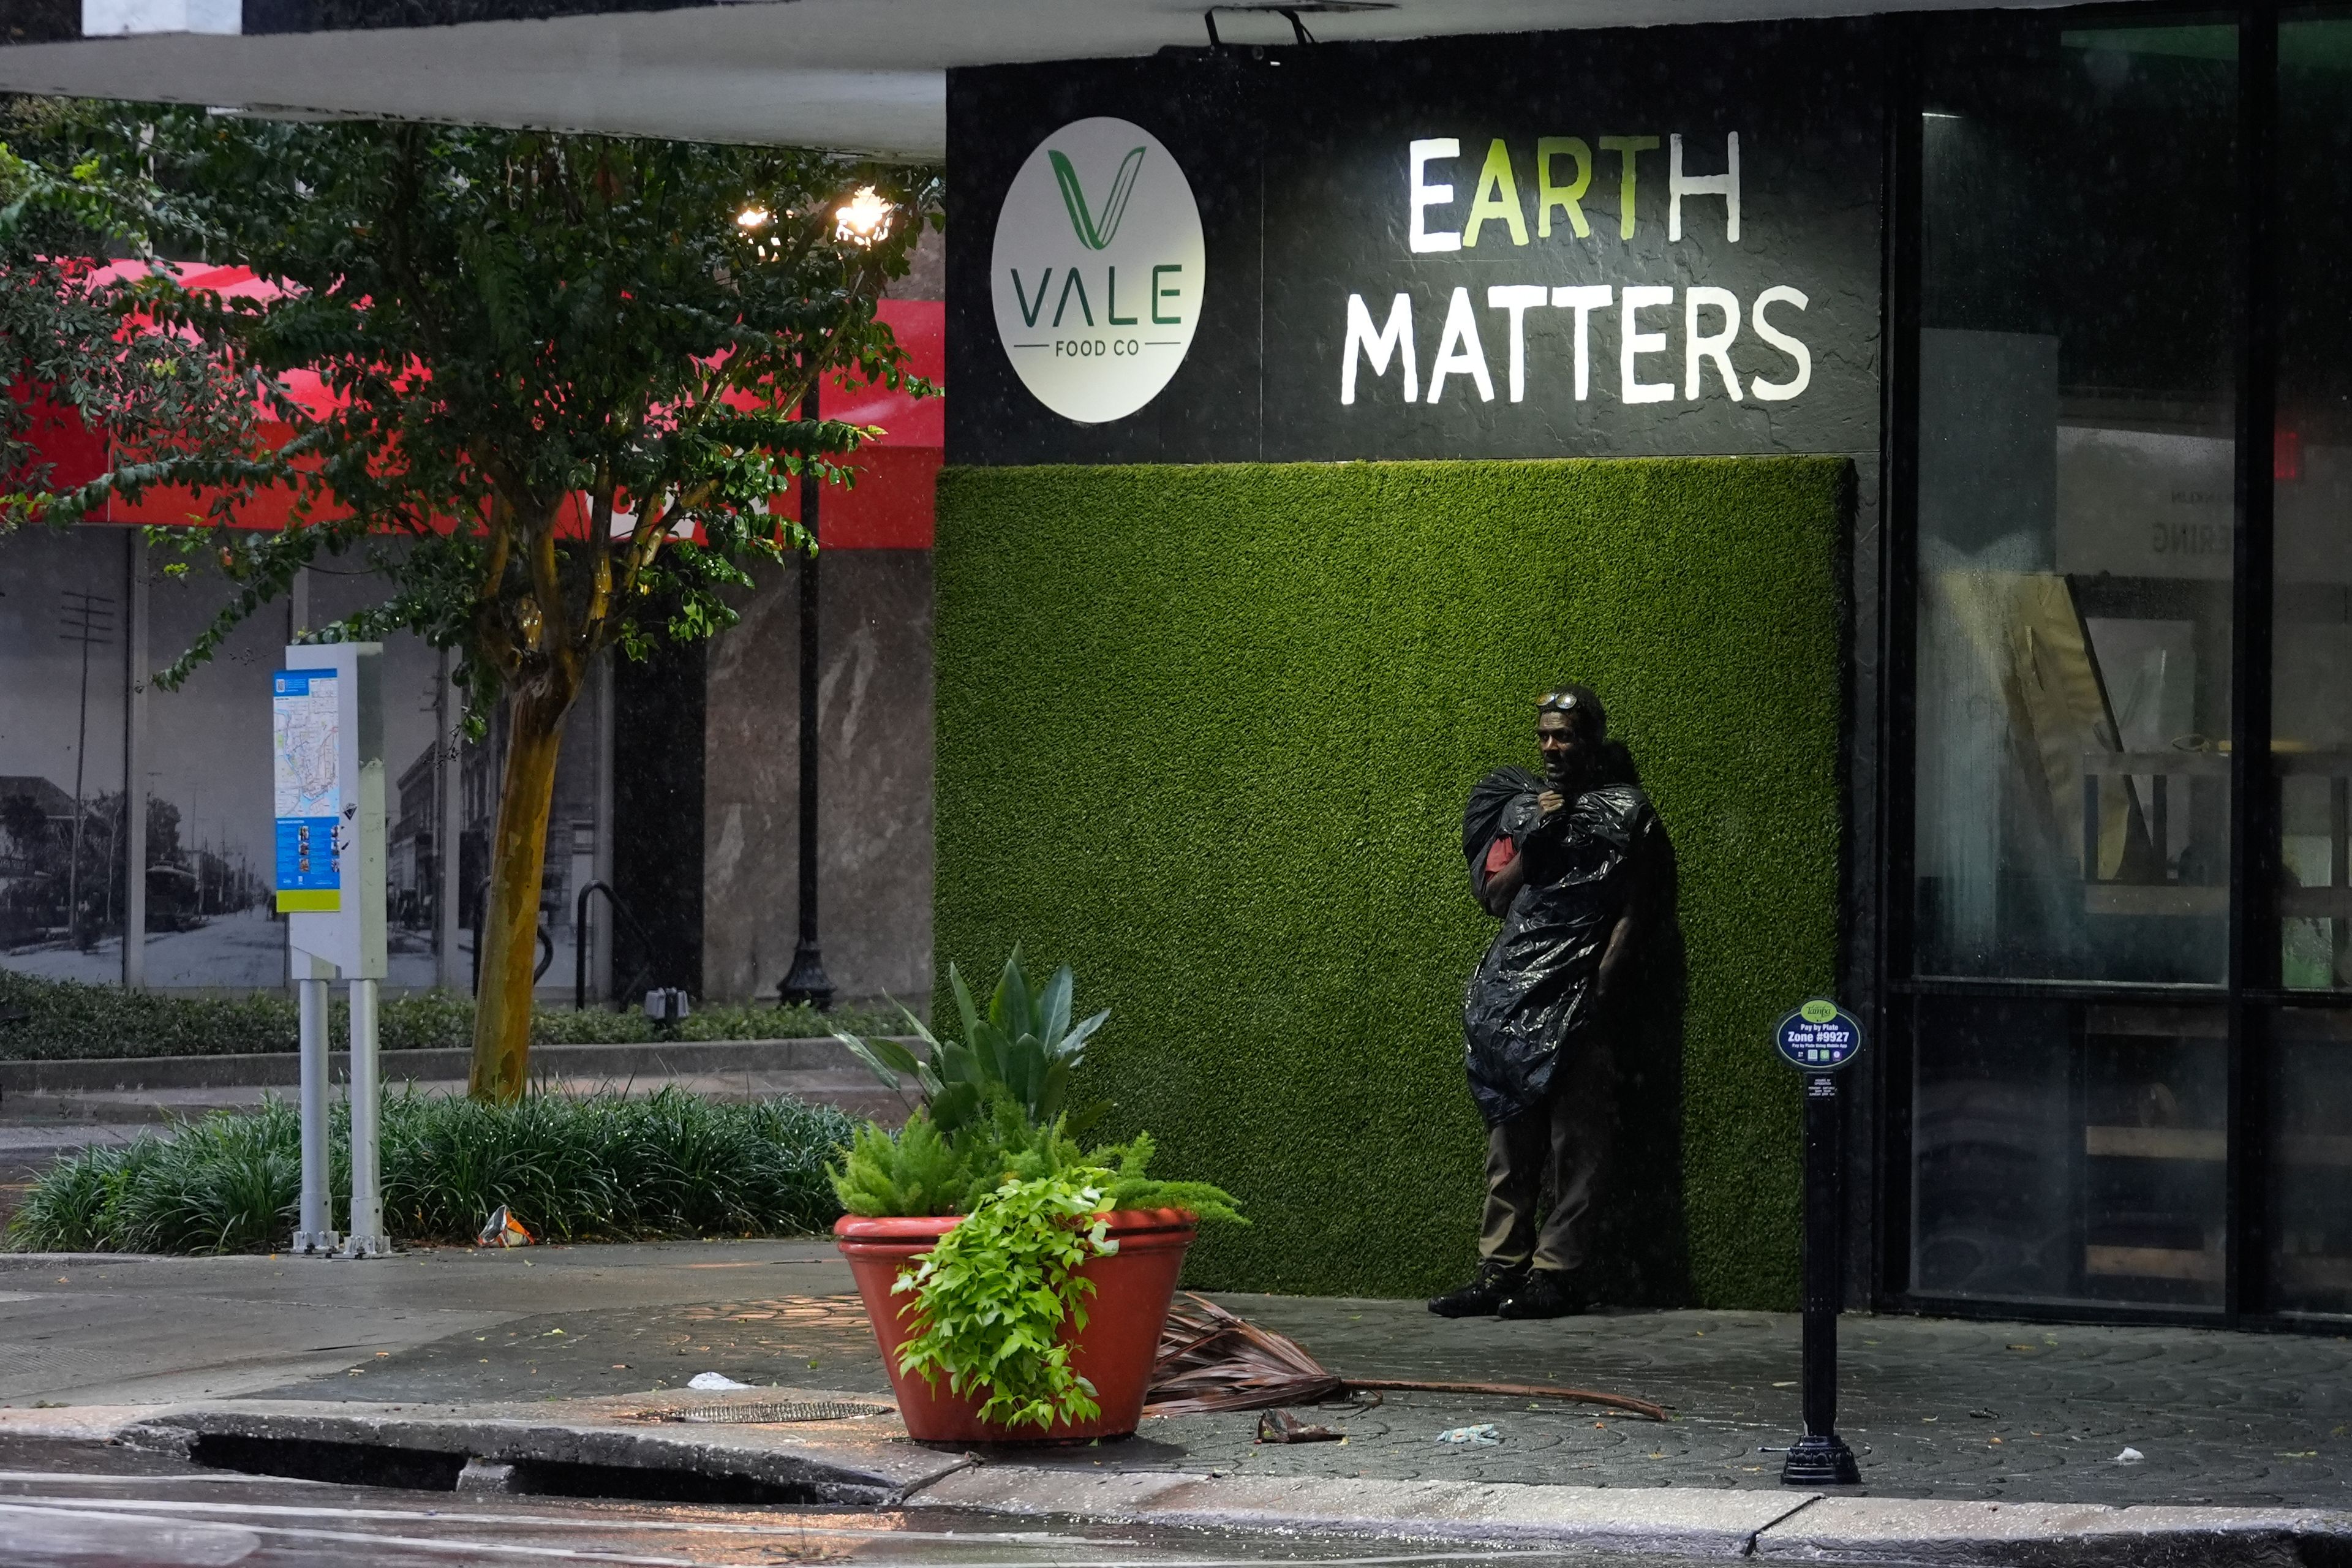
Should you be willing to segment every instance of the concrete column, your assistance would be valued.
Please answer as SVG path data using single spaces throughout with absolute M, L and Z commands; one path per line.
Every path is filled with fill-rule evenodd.
M 150 675 L 148 552 L 144 529 L 127 530 L 125 609 L 124 822 L 122 847 L 125 885 L 124 931 L 121 953 L 121 982 L 126 990 L 142 988 L 147 900 L 146 868 L 149 858 L 145 740 L 147 681 Z

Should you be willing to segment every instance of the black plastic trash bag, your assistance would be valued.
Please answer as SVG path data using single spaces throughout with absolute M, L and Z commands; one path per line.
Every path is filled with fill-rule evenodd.
M 1488 854 L 1497 838 L 1507 838 L 1528 866 L 1527 879 L 1465 990 L 1465 1062 L 1474 1100 L 1491 1126 L 1541 1104 L 1563 1052 L 1579 1045 L 1595 1020 L 1600 963 L 1614 926 L 1628 908 L 1658 820 L 1642 789 L 1627 782 L 1588 788 L 1560 812 L 1545 819 L 1536 802 L 1543 781 L 1523 768 L 1502 768 L 1488 773 L 1472 792 L 1464 822 L 1464 848 L 1475 892 L 1486 892 Z

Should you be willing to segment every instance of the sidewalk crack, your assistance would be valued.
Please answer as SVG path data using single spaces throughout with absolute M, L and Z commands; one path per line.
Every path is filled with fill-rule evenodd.
M 1755 1557 L 1761 1536 L 1782 1525 L 1822 1500 L 1825 1494 L 1815 1493 L 1807 1495 L 1781 1514 L 1769 1521 L 1749 1535 L 1744 1543 L 1740 1555 L 1744 1557 Z
M 978 1455 L 967 1454 L 963 1458 L 936 1472 L 911 1481 L 886 1495 L 877 1506 L 887 1509 L 901 1507 L 911 1498 L 955 1474 L 979 1466 L 983 1462 Z

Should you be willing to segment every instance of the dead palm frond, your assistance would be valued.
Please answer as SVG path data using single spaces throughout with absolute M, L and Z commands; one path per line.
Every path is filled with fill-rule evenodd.
M 1182 1302 L 1171 1307 L 1154 1364 L 1146 1413 L 1163 1415 L 1313 1405 L 1342 1399 L 1358 1391 L 1452 1393 L 1517 1398 L 1554 1398 L 1623 1410 L 1662 1422 L 1671 1418 L 1663 1405 L 1633 1397 L 1552 1385 L 1345 1378 L 1328 1370 L 1293 1339 L 1242 1319 L 1198 1295 L 1187 1291 Z
M 1162 1332 L 1149 1394 L 1149 1413 L 1163 1415 L 1318 1404 L 1344 1397 L 1345 1384 L 1287 1336 L 1252 1324 L 1196 1294 L 1186 1292 L 1181 1302 L 1172 1306 Z

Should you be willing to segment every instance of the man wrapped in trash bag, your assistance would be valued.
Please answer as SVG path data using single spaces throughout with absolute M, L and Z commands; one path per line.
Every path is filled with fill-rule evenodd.
M 1536 708 L 1542 776 L 1512 766 L 1493 771 L 1473 789 L 1464 821 L 1463 846 L 1475 897 L 1504 924 L 1469 981 L 1465 1002 L 1465 1060 L 1472 1094 L 1488 1127 L 1487 1183 L 1477 1274 L 1468 1285 L 1429 1302 L 1431 1311 L 1449 1317 L 1557 1318 L 1586 1305 L 1577 1275 L 1589 1264 L 1599 1194 L 1616 1121 L 1614 1064 L 1663 846 L 1663 831 L 1623 746 L 1609 739 L 1603 706 L 1589 688 L 1566 684 L 1543 694 Z

